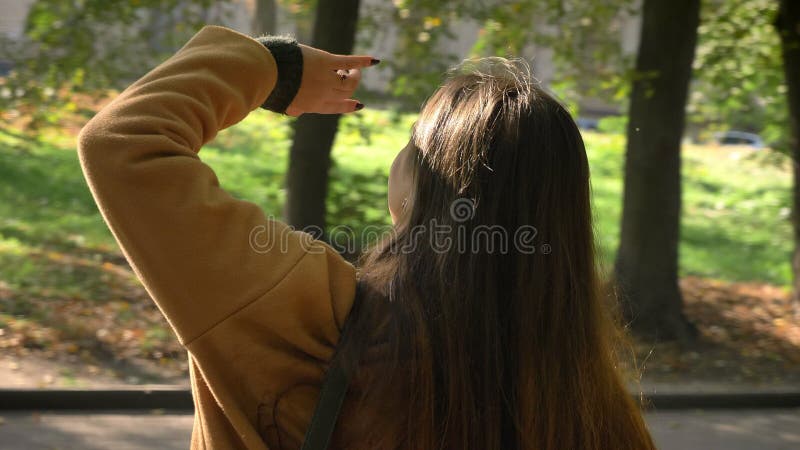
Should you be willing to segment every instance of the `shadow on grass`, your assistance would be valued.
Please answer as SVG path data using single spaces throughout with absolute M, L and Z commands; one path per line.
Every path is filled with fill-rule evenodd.
M 0 235 L 12 237 L 30 246 L 46 243 L 51 246 L 64 246 L 64 250 L 74 251 L 77 247 L 68 245 L 72 241 L 91 244 L 106 244 L 113 242 L 101 219 L 84 179 L 74 150 L 57 148 L 50 144 L 40 141 L 30 142 L 28 154 L 21 155 L 9 150 L 10 143 L 0 141 L 0 178 L 3 182 L 0 186 Z

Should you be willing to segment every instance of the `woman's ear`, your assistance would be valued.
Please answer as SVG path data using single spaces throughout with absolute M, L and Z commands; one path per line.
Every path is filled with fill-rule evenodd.
M 409 161 L 409 155 L 414 153 L 410 151 L 410 141 L 398 154 L 394 160 L 390 169 L 388 184 L 388 201 L 389 211 L 394 224 L 407 208 L 411 192 L 413 176 L 413 168 Z

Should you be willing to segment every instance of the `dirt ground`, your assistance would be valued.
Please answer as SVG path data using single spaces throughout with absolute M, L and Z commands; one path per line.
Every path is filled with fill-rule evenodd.
M 681 282 L 687 316 L 699 328 L 700 336 L 696 342 L 686 345 L 671 343 L 646 343 L 634 341 L 638 364 L 642 370 L 641 384 L 647 390 L 653 386 L 668 386 L 704 390 L 714 386 L 720 389 L 735 389 L 739 386 L 760 389 L 787 387 L 800 389 L 800 313 L 786 289 L 760 283 L 729 283 L 686 276 Z M 23 326 L 0 327 L 0 387 L 101 387 L 162 384 L 188 386 L 186 355 L 177 343 L 160 314 L 141 291 L 129 300 L 80 312 L 81 325 L 92 340 L 78 334 L 64 336 L 49 328 L 38 328 L 30 320 Z M 78 306 L 65 303 L 59 306 L 68 311 Z M 124 323 L 116 327 L 120 316 L 125 316 Z

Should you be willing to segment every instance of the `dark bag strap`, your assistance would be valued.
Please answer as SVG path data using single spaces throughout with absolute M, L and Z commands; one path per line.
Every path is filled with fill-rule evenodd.
M 303 443 L 302 450 L 327 450 L 332 435 L 335 428 L 341 407 L 348 389 L 349 379 L 335 355 L 326 373 L 321 390 L 320 396 L 313 415 Z M 350 317 L 356 308 L 352 308 L 345 322 L 342 334 L 351 321 Z M 360 287 L 357 283 L 354 304 L 360 300 Z

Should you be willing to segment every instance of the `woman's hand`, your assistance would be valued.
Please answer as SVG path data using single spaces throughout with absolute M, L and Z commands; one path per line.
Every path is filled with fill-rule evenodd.
M 359 84 L 361 76 L 360 69 L 374 65 L 381 61 L 368 56 L 335 55 L 328 52 L 301 44 L 300 46 L 303 56 L 303 73 L 300 87 L 292 102 L 286 110 L 286 114 L 295 117 L 305 113 L 336 114 L 353 112 L 362 109 L 364 105 L 351 97 Z

